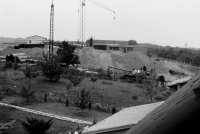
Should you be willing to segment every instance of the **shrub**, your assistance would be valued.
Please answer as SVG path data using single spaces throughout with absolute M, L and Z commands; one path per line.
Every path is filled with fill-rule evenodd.
M 165 98 L 162 94 L 158 94 L 154 96 L 154 99 L 158 101 L 166 100 L 165 99 Z
M 102 84 L 108 85 L 112 85 L 113 83 L 112 82 L 102 81 Z
M 29 97 L 33 96 L 35 92 L 36 91 L 34 91 L 29 88 L 27 88 L 22 84 L 21 96 L 26 98 L 28 102 Z
M 45 75 L 45 77 L 50 79 L 50 81 L 59 81 L 60 77 L 61 73 L 62 75 L 62 70 L 61 66 L 58 62 L 58 60 L 56 56 L 54 55 L 53 54 L 53 59 L 51 60 L 49 59 L 48 54 L 48 52 L 46 55 L 43 51 L 43 59 L 44 61 L 40 63 L 42 67 L 42 72 L 44 77 Z
M 80 95 L 77 95 L 77 99 L 75 103 L 75 105 L 81 109 L 83 113 L 83 110 L 87 107 L 90 102 L 91 104 L 91 96 L 89 91 L 85 91 L 84 87 L 81 91 Z
M 6 67 L 11 68 L 12 68 L 12 61 L 6 61 L 5 63 Z
M 94 106 L 95 108 L 99 110 L 102 109 L 102 105 L 100 103 L 96 103 Z
M 26 117 L 26 123 L 24 120 L 22 123 L 24 130 L 25 130 L 31 134 L 45 134 L 45 133 L 49 128 L 50 130 L 50 128 L 53 123 L 52 119 L 51 119 L 47 121 L 42 120 L 31 117 L 31 118 Z
M 133 94 L 132 98 L 135 102 L 136 101 L 138 100 L 138 96 L 134 95 Z
M 169 97 L 171 94 L 172 93 L 168 90 L 161 92 L 162 95 L 166 97 Z

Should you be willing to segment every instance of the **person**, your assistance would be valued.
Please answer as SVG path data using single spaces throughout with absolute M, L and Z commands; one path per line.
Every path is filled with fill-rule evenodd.
M 143 71 L 146 71 L 146 66 L 143 66 Z
M 112 114 L 115 114 L 116 113 L 116 109 L 114 105 L 112 109 Z
M 47 102 L 47 94 L 45 94 L 44 101 Z
M 67 97 L 66 102 L 66 107 L 70 106 L 69 105 L 69 99 Z
M 90 111 L 92 107 L 92 103 L 90 102 L 89 101 L 88 107 L 89 111 Z

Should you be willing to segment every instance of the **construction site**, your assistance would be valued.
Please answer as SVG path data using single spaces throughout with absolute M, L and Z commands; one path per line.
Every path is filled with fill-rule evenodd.
M 173 133 L 173 131 L 167 130 L 167 125 L 176 132 L 175 126 L 180 127 L 186 125 L 180 121 L 189 120 L 189 116 L 194 113 L 199 110 L 198 106 L 199 96 L 199 67 L 190 64 L 180 63 L 167 59 L 158 60 L 152 56 L 148 55 L 148 49 L 151 44 L 147 47 L 143 44 L 132 39 L 128 40 L 109 40 L 97 39 L 91 36 L 86 40 L 86 29 L 85 25 L 86 21 L 86 1 L 91 3 L 115 16 L 116 12 L 110 8 L 100 3 L 93 0 L 79 0 L 79 26 L 78 37 L 76 41 L 59 41 L 55 39 L 55 29 L 54 24 L 56 20 L 53 0 L 50 9 L 49 38 L 36 35 L 25 38 L 0 38 L 0 132 L 9 134 L 20 133 L 39 133 L 40 131 L 31 130 L 26 126 L 32 126 L 35 130 L 40 128 L 36 125 L 30 124 L 34 119 L 43 124 L 46 131 L 50 134 L 124 134 L 154 133 L 156 134 L 163 133 Z M 79 64 L 71 64 L 60 67 L 65 62 L 60 62 L 61 57 L 65 55 L 65 51 L 70 53 L 78 57 Z M 88 100 L 84 99 L 84 92 L 90 96 Z M 69 51 L 65 50 L 65 43 L 70 46 Z M 45 123 L 50 125 L 47 130 L 45 127 Z M 75 59 L 70 57 L 69 63 Z M 55 80 L 50 75 L 55 74 Z M 82 102 L 87 101 L 85 105 Z M 191 112 L 188 107 L 192 108 Z M 113 20 L 117 19 L 113 16 Z M 57 72 L 59 69 L 63 71 Z M 196 111 L 192 109 L 198 108 Z M 189 128 L 194 128 L 190 125 Z

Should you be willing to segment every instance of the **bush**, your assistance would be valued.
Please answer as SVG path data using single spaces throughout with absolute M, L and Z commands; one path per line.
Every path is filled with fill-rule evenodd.
M 134 95 L 133 94 L 132 98 L 135 102 L 136 101 L 138 100 L 138 96 Z
M 51 119 L 48 121 L 46 121 L 38 119 L 32 117 L 30 118 L 26 117 L 26 123 L 24 120 L 22 123 L 24 130 L 25 130 L 31 134 L 45 134 L 45 133 L 49 128 L 50 130 L 50 128 L 53 123 L 52 119 Z
M 136 82 L 139 83 L 143 83 L 143 82 L 146 78 L 146 74 L 144 73 L 137 73 L 136 76 Z
M 158 101 L 161 101 L 166 99 L 162 94 L 158 94 L 154 96 L 154 99 Z
M 98 110 L 102 109 L 102 105 L 100 103 L 96 103 L 94 106 L 94 108 L 98 109 Z
M 53 61 L 49 60 L 48 53 L 46 55 L 43 51 L 43 56 L 44 60 L 43 58 L 44 61 L 39 64 L 42 66 L 42 72 L 44 77 L 45 75 L 45 77 L 50 79 L 50 81 L 58 81 L 60 80 L 60 76 L 62 73 L 63 72 L 61 66 L 58 62 L 58 60 L 56 56 L 53 56 L 53 60 L 51 60 Z
M 162 95 L 166 97 L 169 97 L 171 94 L 172 93 L 168 90 L 161 92 Z
M 6 67 L 11 68 L 12 68 L 12 61 L 6 61 L 5 63 Z
M 110 85 L 114 84 L 112 82 L 102 81 L 102 84 Z

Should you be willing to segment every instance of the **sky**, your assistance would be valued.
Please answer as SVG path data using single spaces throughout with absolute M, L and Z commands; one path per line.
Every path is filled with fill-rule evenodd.
M 200 0 L 94 0 L 97 2 L 102 4 L 116 12 L 114 13 L 104 9 L 92 3 L 88 0 L 86 0 L 85 11 L 86 11 L 85 20 L 85 39 L 92 37 L 95 39 L 110 40 L 135 40 L 139 43 L 150 43 L 164 46 L 168 45 L 174 47 L 185 47 L 185 43 L 189 47 L 200 48 Z M 53 0 L 0 0 L 0 37 L 25 38 L 33 35 L 37 35 L 49 38 L 50 24 L 50 8 Z M 72 41 L 78 40 L 79 34 L 79 24 L 80 18 L 79 16 L 80 0 L 54 0 L 54 40 L 64 40 Z

